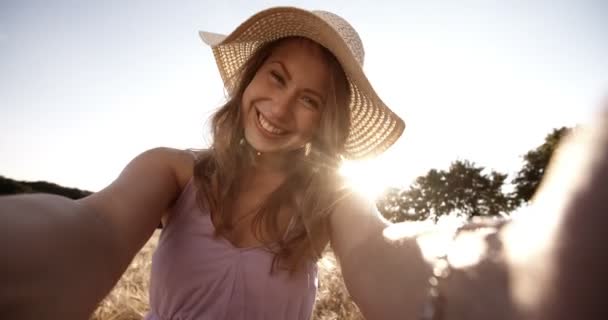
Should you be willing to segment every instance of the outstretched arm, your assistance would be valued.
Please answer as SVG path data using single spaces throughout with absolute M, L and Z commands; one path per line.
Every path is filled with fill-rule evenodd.
M 85 319 L 92 313 L 96 303 L 112 288 L 116 278 L 121 272 L 115 261 L 119 261 L 118 256 L 118 245 L 111 236 L 111 228 L 105 221 L 83 206 L 73 200 L 56 195 L 37 194 L 33 195 L 9 196 L 0 198 L 0 319 Z
M 163 148 L 158 148 L 144 152 L 133 160 L 110 186 L 86 198 L 76 201 L 58 196 L 38 194 L 0 197 L 0 319 L 86 319 L 94 310 L 97 304 L 112 288 L 127 267 L 133 257 L 150 236 L 158 224 L 162 214 L 170 205 L 179 192 L 179 187 L 175 177 L 174 166 L 176 162 L 192 161 L 191 156 L 180 151 Z
M 376 209 L 375 205 L 361 196 L 353 193 L 341 201 L 331 217 L 331 245 L 338 259 L 347 289 L 364 316 L 369 320 L 380 319 L 418 319 L 427 296 L 428 280 L 431 273 L 430 267 L 423 259 L 419 248 L 414 239 L 408 239 L 398 242 L 392 242 L 383 237 L 383 231 L 389 224 Z
M 452 244 L 457 248 L 460 241 L 486 247 L 471 263 L 452 267 L 448 276 L 437 281 L 443 303 L 439 305 L 440 319 L 539 319 L 554 320 L 580 318 L 604 319 L 608 317 L 604 300 L 605 285 L 608 281 L 605 271 L 608 266 L 608 256 L 604 247 L 608 237 L 605 227 L 608 222 L 608 118 L 608 108 L 589 126 L 581 129 L 558 148 L 539 193 L 530 207 L 529 214 L 509 223 L 497 234 L 491 232 L 483 225 L 465 230 Z M 340 262 L 347 288 L 367 319 L 419 319 L 428 301 L 430 265 L 425 262 L 416 238 L 404 235 L 401 241 L 389 242 L 381 234 L 387 223 L 379 216 L 372 205 L 354 195 L 341 203 L 331 219 L 332 245 Z M 390 226 L 394 228 L 410 225 L 403 223 Z
M 513 280 L 513 295 L 518 306 L 529 318 L 559 320 L 564 319 L 608 319 L 608 310 L 605 305 L 605 292 L 608 281 L 608 251 L 606 247 L 608 240 L 608 157 L 608 102 L 591 124 L 577 129 L 557 149 L 538 193 L 534 198 L 531 213 L 516 221 L 505 231 L 504 240 Z

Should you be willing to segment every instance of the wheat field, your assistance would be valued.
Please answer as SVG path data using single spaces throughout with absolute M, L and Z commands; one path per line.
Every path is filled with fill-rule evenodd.
M 160 232 L 158 229 L 136 256 L 122 277 L 111 292 L 100 304 L 89 320 L 141 320 L 148 311 L 148 289 L 152 255 L 158 243 Z M 331 252 L 327 252 L 325 256 L 319 263 L 319 285 L 312 320 L 332 320 L 336 319 L 355 320 L 364 319 L 357 308 L 348 295 L 334 257 Z

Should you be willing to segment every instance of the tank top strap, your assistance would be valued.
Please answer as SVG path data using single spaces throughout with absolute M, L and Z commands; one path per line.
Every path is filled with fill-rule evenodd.
M 178 197 L 170 209 L 170 216 L 167 223 L 167 226 L 172 225 L 171 221 L 176 219 L 180 216 L 184 215 L 189 213 L 183 213 L 183 211 L 191 211 L 191 207 L 193 204 L 198 205 L 197 200 L 197 191 L 196 184 L 194 180 L 194 175 L 192 175 L 182 189 Z M 199 154 L 195 148 L 182 149 L 189 153 L 193 158 L 196 162 L 199 158 Z
M 190 154 L 191 154 L 195 161 L 198 161 L 199 159 L 199 153 L 197 149 L 192 148 L 184 149 Z
M 169 210 L 169 217 L 167 223 L 163 228 L 168 228 L 175 222 L 180 219 L 180 216 L 187 215 L 188 212 L 184 213 L 184 211 L 191 211 L 193 205 L 198 205 L 196 198 L 197 198 L 196 186 L 194 182 L 194 175 L 188 181 L 181 191 L 181 192 L 177 199 L 173 205 Z

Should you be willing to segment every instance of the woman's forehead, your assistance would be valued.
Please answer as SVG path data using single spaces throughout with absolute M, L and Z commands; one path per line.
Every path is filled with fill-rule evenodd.
M 313 41 L 301 38 L 283 40 L 275 47 L 266 61 L 267 65 L 278 64 L 286 73 L 288 78 L 303 86 L 313 90 L 323 96 L 327 94 L 327 87 L 331 78 L 331 71 L 327 57 L 322 47 Z
M 326 57 L 324 53 L 324 48 L 317 43 L 309 39 L 300 37 L 291 38 L 280 40 L 279 39 L 280 43 L 276 46 L 271 54 L 271 58 L 273 56 L 289 57 L 295 54 L 303 55 L 308 56 L 313 59 L 326 63 Z

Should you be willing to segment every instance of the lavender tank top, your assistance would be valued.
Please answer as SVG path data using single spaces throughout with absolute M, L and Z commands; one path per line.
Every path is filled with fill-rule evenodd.
M 317 266 L 311 260 L 304 269 L 290 278 L 287 270 L 277 270 L 271 276 L 270 271 L 273 254 L 264 247 L 238 248 L 232 245 L 225 237 L 214 238 L 214 227 L 208 212 L 201 212 L 196 200 L 196 188 L 191 178 L 171 210 L 170 218 L 160 235 L 158 246 L 153 256 L 152 263 L 150 287 L 150 310 L 144 320 L 151 320 L 262 319 L 310 319 L 317 289 Z

